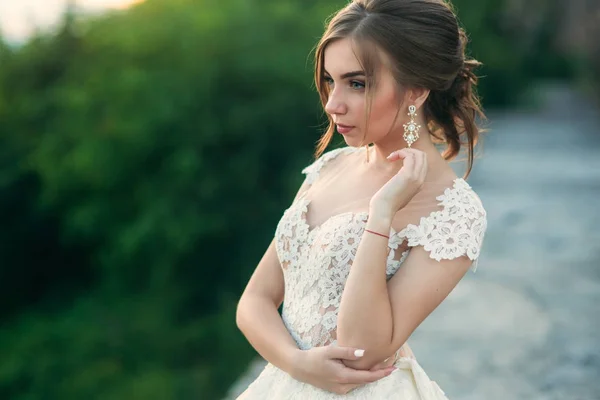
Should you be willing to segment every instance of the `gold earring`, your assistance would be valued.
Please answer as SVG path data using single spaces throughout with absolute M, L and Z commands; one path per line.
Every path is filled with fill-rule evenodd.
M 416 112 L 416 108 L 413 104 L 409 106 L 409 111 L 408 115 L 410 116 L 410 120 L 408 124 L 404 124 L 404 136 L 403 134 L 404 140 L 407 142 L 409 149 L 413 143 L 419 138 L 419 130 L 421 126 L 416 124 L 415 117 L 417 116 Z

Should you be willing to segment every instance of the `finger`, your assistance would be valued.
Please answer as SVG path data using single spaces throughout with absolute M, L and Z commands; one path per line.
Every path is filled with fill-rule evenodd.
M 328 352 L 328 356 L 331 358 L 347 360 L 357 360 L 361 359 L 364 354 L 364 350 L 356 348 L 334 346 L 330 346 Z
M 422 160 L 423 160 L 420 172 L 420 175 L 421 181 L 424 181 L 427 175 L 428 167 L 427 159 L 427 155 L 424 153 L 423 152 Z
M 427 160 L 426 153 L 422 151 L 415 149 L 405 149 L 411 152 L 414 156 L 415 163 L 414 166 L 414 170 L 410 171 L 415 179 L 419 181 L 423 181 L 425 177 L 427 165 Z
M 375 371 L 383 369 L 387 369 L 392 367 L 390 358 L 387 359 L 379 363 L 370 369 L 370 371 Z
M 417 180 L 419 178 L 423 163 L 422 152 L 414 153 L 414 168 L 411 172 L 413 177 Z
M 397 151 L 393 151 L 395 152 L 390 153 L 387 158 L 390 161 L 396 161 L 400 159 L 401 158 L 399 152 Z
M 415 156 L 412 152 L 408 152 L 403 161 L 403 163 L 402 167 L 400 171 L 404 170 L 405 172 L 412 173 L 414 172 L 415 164 Z
M 340 393 L 343 394 L 347 394 L 351 392 L 357 388 L 362 386 L 364 385 L 352 384 L 346 384 L 340 386 Z
M 381 364 L 383 365 L 378 365 L 370 369 L 370 371 L 375 371 L 386 370 L 391 368 L 391 366 Z
M 394 367 L 390 367 L 388 368 L 375 371 L 356 370 L 349 368 L 345 370 L 343 382 L 347 384 L 365 384 L 374 382 L 386 377 L 390 375 L 396 368 Z
M 408 148 L 404 148 L 404 149 L 397 150 L 389 154 L 387 158 L 390 161 L 396 161 L 405 158 L 410 152 Z

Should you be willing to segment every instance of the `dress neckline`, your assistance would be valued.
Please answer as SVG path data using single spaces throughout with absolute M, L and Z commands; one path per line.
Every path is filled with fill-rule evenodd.
M 311 203 L 311 199 L 301 198 L 297 200 L 302 202 L 301 207 L 302 207 L 301 212 L 299 218 L 304 227 L 309 235 L 313 234 L 332 221 L 340 218 L 344 216 L 352 216 L 358 219 L 364 219 L 365 223 L 368 216 L 368 211 L 348 211 L 335 214 L 328 217 L 320 223 L 312 226 L 308 223 L 307 217 L 309 209 Z
M 306 231 L 308 235 L 313 235 L 325 226 L 333 221 L 343 217 L 344 216 L 350 216 L 354 219 L 363 223 L 366 223 L 369 215 L 368 211 L 347 211 L 331 215 L 318 224 L 312 225 L 308 222 L 307 216 L 309 213 L 309 209 L 313 199 L 306 198 L 306 191 L 292 205 L 292 207 L 301 207 L 299 218 L 301 223 Z M 452 180 L 452 184 L 444 189 L 439 195 L 443 195 L 446 190 L 451 189 L 457 189 L 457 183 L 463 183 L 468 185 L 464 179 L 464 178 L 457 177 Z M 392 233 L 394 234 L 402 231 L 397 231 L 391 228 Z M 432 211 L 433 213 L 437 211 Z

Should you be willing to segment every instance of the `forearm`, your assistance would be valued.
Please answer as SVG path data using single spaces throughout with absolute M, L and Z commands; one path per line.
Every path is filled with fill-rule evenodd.
M 339 345 L 365 349 L 365 355 L 360 361 L 350 362 L 346 365 L 356 368 L 367 368 L 388 357 L 392 340 L 393 326 L 392 311 L 387 288 L 386 275 L 387 245 L 388 239 L 365 231 L 360 243 L 342 294 L 338 317 L 337 336 Z M 372 213 L 366 225 L 366 229 L 387 235 L 390 230 L 391 218 L 377 216 Z
M 240 300 L 237 310 L 236 321 L 238 327 L 257 352 L 266 360 L 280 369 L 291 374 L 294 363 L 293 361 L 299 350 L 297 345 L 284 325 L 275 305 L 268 299 L 257 296 L 247 295 Z

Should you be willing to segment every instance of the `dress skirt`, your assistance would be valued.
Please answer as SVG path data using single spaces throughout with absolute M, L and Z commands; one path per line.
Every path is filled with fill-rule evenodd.
M 296 380 L 288 374 L 269 363 L 261 373 L 237 399 L 242 400 L 305 400 L 356 399 L 367 400 L 387 399 L 410 400 L 448 400 L 444 393 L 435 382 L 431 381 L 416 359 L 407 357 L 401 357 L 393 364 L 398 368 L 388 376 L 375 382 L 367 384 L 356 389 L 345 395 L 341 395 L 322 390 L 313 386 Z

